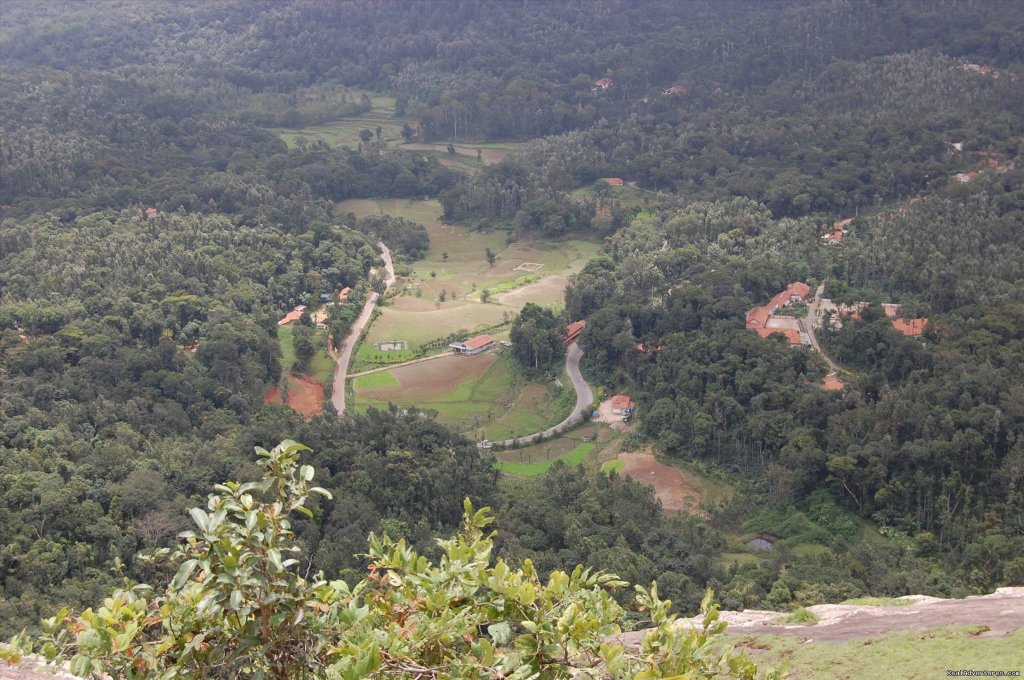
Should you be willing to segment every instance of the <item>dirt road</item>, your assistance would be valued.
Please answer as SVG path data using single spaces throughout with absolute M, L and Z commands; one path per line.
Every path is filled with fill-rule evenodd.
M 579 363 L 583 352 L 574 341 L 568 348 L 566 362 L 566 370 L 573 384 L 577 399 L 575 407 L 565 420 L 541 432 L 496 442 L 494 443 L 503 447 L 517 447 L 530 445 L 540 439 L 559 434 L 587 418 L 594 396 L 592 389 L 583 377 L 579 370 Z
M 362 331 L 369 319 L 379 296 L 376 292 L 371 292 L 368 297 L 361 313 L 351 327 L 337 358 L 334 373 L 332 395 L 332 403 L 339 416 L 343 415 L 345 410 L 345 393 L 347 377 L 347 369 L 355 345 Z M 390 251 L 384 243 L 380 241 L 379 245 L 387 273 L 385 294 L 396 279 Z

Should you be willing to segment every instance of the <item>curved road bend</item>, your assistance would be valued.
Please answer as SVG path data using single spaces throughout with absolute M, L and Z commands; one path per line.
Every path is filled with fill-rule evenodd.
M 376 292 L 371 292 L 368 296 L 362 311 L 351 327 L 337 358 L 334 372 L 332 392 L 332 403 L 339 416 L 343 415 L 345 410 L 345 391 L 347 376 L 347 369 L 355 345 L 358 340 L 360 334 L 371 316 L 374 307 L 379 297 Z M 396 279 L 390 251 L 383 242 L 378 242 L 387 273 L 386 286 L 389 289 Z
M 592 389 L 582 376 L 579 369 L 579 362 L 584 353 L 574 341 L 568 348 L 566 362 L 566 370 L 573 384 L 576 394 L 576 404 L 573 410 L 565 420 L 541 432 L 536 433 L 516 438 L 492 442 L 503 447 L 524 446 L 531 444 L 540 439 L 548 437 L 562 432 L 582 421 L 588 416 L 594 397 Z

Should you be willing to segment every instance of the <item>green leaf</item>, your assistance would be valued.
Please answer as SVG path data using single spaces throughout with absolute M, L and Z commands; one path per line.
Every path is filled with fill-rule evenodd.
M 272 571 L 276 572 L 280 572 L 284 570 L 280 550 L 276 548 L 271 548 L 267 554 L 268 560 L 270 563 Z
M 170 584 L 171 590 L 180 590 L 185 584 L 198 564 L 197 559 L 191 559 L 186 561 L 180 566 L 178 571 Z
M 511 626 L 507 621 L 489 625 L 487 629 L 489 636 L 493 639 L 495 644 L 501 646 L 506 645 L 513 640 L 513 634 Z
M 299 476 L 301 480 L 306 481 L 311 481 L 314 477 L 314 470 L 312 466 L 308 465 L 301 465 L 299 472 Z
M 200 508 L 192 508 L 188 511 L 193 520 L 198 527 L 205 532 L 208 530 L 209 518 L 206 512 Z

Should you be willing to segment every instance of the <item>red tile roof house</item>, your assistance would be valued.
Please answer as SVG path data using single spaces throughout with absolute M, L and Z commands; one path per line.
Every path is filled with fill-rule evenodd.
M 586 320 L 578 320 L 567 325 L 566 330 L 565 343 L 570 344 L 576 340 L 586 326 Z
M 339 292 L 338 299 L 339 302 L 346 302 L 348 299 L 351 292 L 351 287 L 345 287 Z
M 621 394 L 612 397 L 611 402 L 611 409 L 613 414 L 619 415 L 623 415 L 627 409 L 635 408 L 635 403 L 631 401 L 629 395 Z
M 769 322 L 772 318 L 772 314 L 778 309 L 791 303 L 804 301 L 811 291 L 810 285 L 800 282 L 790 283 L 787 288 L 774 296 L 766 305 L 753 308 L 746 314 L 746 328 L 757 332 L 760 337 L 767 337 L 774 333 L 780 333 L 784 335 L 792 346 L 809 344 L 809 339 L 805 340 L 804 336 L 797 328 L 785 327 L 768 327 Z
M 671 87 L 664 90 L 662 94 L 667 95 L 680 95 L 688 93 L 688 88 L 680 85 L 676 85 Z
M 611 186 L 621 186 L 624 184 L 624 180 L 620 178 L 616 177 L 605 177 L 598 180 L 606 183 Z
M 468 339 L 462 342 L 451 343 L 449 347 L 454 354 L 467 355 L 473 355 L 478 354 L 492 348 L 495 344 L 495 339 L 489 335 L 480 335 Z
M 606 90 L 613 84 L 613 80 L 610 78 L 603 78 L 595 81 L 592 91 L 601 90 Z
M 844 235 L 848 233 L 847 227 L 852 223 L 853 218 L 848 218 L 848 219 L 837 222 L 832 225 L 832 232 L 823 236 L 822 238 L 826 243 L 831 244 L 840 243 L 842 240 Z
M 298 320 L 306 309 L 306 305 L 298 305 L 291 311 L 278 321 L 278 325 L 283 326 Z

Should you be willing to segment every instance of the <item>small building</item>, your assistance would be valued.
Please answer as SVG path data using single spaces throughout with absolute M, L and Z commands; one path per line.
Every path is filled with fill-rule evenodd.
M 565 342 L 569 345 L 577 339 L 586 326 L 586 320 L 578 320 L 567 325 L 566 329 Z
M 330 298 L 329 294 L 325 293 L 321 293 L 319 297 L 319 301 L 322 303 L 326 303 L 329 302 Z
M 298 305 L 291 311 L 278 321 L 278 325 L 281 326 L 289 324 L 300 319 L 303 313 L 306 309 L 306 305 Z
M 832 226 L 832 231 L 821 238 L 828 244 L 834 244 L 841 243 L 845 234 L 849 231 L 847 227 L 852 223 L 853 218 L 849 218 L 835 223 Z
M 965 173 L 960 173 L 955 176 L 957 181 L 961 183 L 968 183 L 974 180 L 978 173 L 976 172 L 963 172 Z
M 338 302 L 347 302 L 351 291 L 351 287 L 345 287 L 339 292 L 338 297 Z
M 454 354 L 465 355 L 475 355 L 494 347 L 496 341 L 492 336 L 484 334 L 473 337 L 461 342 L 450 343 L 449 347 Z
M 151 207 L 145 209 L 144 214 L 147 220 L 155 219 L 158 213 L 156 208 Z
M 614 415 L 624 415 L 632 412 L 635 408 L 635 403 L 631 400 L 629 395 L 625 394 L 621 394 L 617 395 L 614 395 L 611 400 L 611 410 Z
M 594 82 L 594 87 L 592 87 L 592 91 L 602 90 L 602 91 L 606 90 L 613 84 L 613 80 L 607 77 L 599 79 Z
M 661 93 L 664 95 L 680 95 L 688 93 L 688 87 L 680 85 L 675 85 L 671 87 L 666 89 Z
M 597 181 L 601 181 L 611 186 L 624 186 L 624 181 L 622 178 L 614 177 L 602 177 Z

